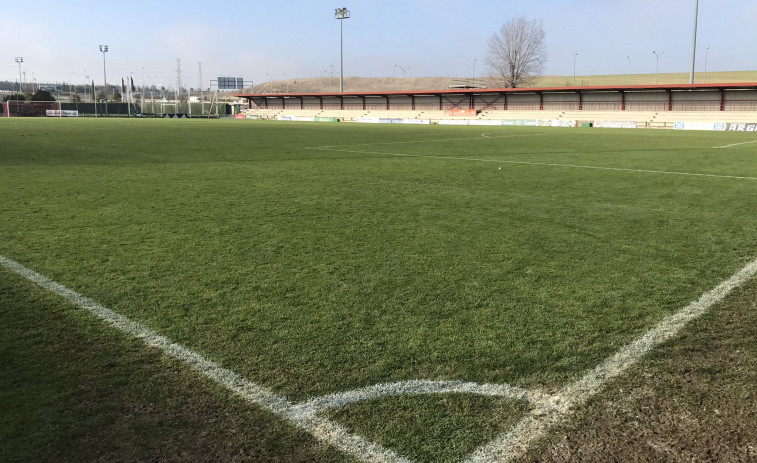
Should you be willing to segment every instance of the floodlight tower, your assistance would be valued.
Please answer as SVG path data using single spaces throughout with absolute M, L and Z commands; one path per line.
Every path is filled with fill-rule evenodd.
M 693 33 L 692 56 L 691 61 L 690 80 L 690 84 L 694 83 L 695 66 L 696 56 L 697 27 L 698 21 L 698 12 L 699 0 L 696 0 L 695 13 L 694 28 Z
M 335 19 L 340 20 L 340 93 L 343 93 L 344 89 L 344 83 L 343 60 L 343 20 L 351 17 L 350 11 L 345 7 L 335 9 Z
M 108 111 L 108 107 L 107 102 L 108 98 L 107 91 L 107 81 L 106 70 L 105 57 L 105 53 L 107 53 L 109 48 L 108 45 L 99 45 L 99 49 L 103 56 L 103 61 L 104 83 L 105 106 L 105 115 L 109 117 Z
M 664 51 L 660 52 L 659 53 L 653 50 L 653 52 L 652 52 L 656 57 L 656 75 L 655 84 L 659 83 L 658 82 L 659 66 L 659 60 L 660 56 L 664 54 Z
M 474 58 L 473 63 L 473 76 L 472 87 L 476 88 L 475 87 L 476 71 L 476 66 L 477 58 Z
M 22 79 L 21 78 L 21 64 L 23 61 L 23 57 L 15 57 L 15 62 L 18 63 L 19 73 L 19 93 L 23 92 L 22 91 L 21 86 Z
M 576 53 L 574 54 L 573 79 L 573 85 L 575 88 L 576 84 L 576 63 L 577 57 L 579 54 L 580 53 Z

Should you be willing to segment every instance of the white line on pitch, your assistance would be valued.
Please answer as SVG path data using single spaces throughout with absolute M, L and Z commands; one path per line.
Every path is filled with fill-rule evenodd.
M 509 164 L 569 168 L 600 170 L 627 172 L 659 174 L 701 177 L 748 180 L 757 180 L 757 177 L 683 172 L 643 169 L 622 168 L 614 167 L 552 163 L 491 159 L 476 158 L 470 157 L 427 155 L 409 154 L 385 152 L 338 149 L 323 147 L 312 149 L 327 151 L 344 152 L 358 154 L 366 154 L 387 156 L 455 160 Z
M 569 132 L 556 132 L 552 133 L 539 133 L 499 135 L 492 135 L 485 133 L 477 137 L 454 138 L 440 139 L 429 139 L 405 141 L 381 142 L 362 143 L 346 145 L 334 145 L 314 147 L 305 147 L 305 149 L 322 150 L 331 150 L 338 151 L 339 148 L 346 148 L 360 146 L 393 145 L 408 144 L 414 144 L 433 143 L 457 141 L 466 141 L 486 139 L 511 138 L 528 137 L 538 137 L 560 135 L 565 135 Z
M 480 384 L 471 382 L 455 381 L 439 381 L 412 380 L 396 383 L 384 383 L 344 392 L 318 397 L 296 406 L 301 410 L 303 415 L 312 415 L 329 409 L 338 408 L 352 403 L 390 396 L 454 393 L 463 393 L 497 397 L 504 397 L 534 403 L 545 400 L 548 396 L 540 391 L 528 390 L 504 384 Z
M 467 459 L 465 463 L 508 462 L 524 452 L 533 441 L 546 434 L 551 427 L 561 422 L 570 412 L 600 391 L 607 381 L 622 374 L 650 351 L 678 334 L 688 323 L 704 314 L 713 306 L 757 274 L 757 259 L 753 260 L 735 274 L 676 313 L 665 318 L 641 337 L 627 345 L 574 383 L 563 388 L 555 395 L 549 396 L 537 391 L 529 391 L 507 385 L 482 385 L 452 381 L 443 382 L 413 381 L 372 386 L 344 393 L 331 394 L 300 404 L 294 404 L 265 387 L 258 385 L 182 346 L 64 286 L 37 273 L 10 259 L 0 256 L 0 265 L 83 308 L 128 334 L 141 339 L 147 344 L 184 363 L 227 389 L 308 431 L 315 437 L 363 461 L 411 463 L 407 459 L 384 447 L 348 432 L 336 423 L 316 415 L 320 411 L 358 401 L 390 395 L 459 392 L 504 396 L 528 401 L 536 407 L 510 431 L 499 436 L 489 443 L 480 447 Z
M 291 422 L 305 430 L 318 439 L 332 445 L 347 454 L 364 461 L 394 463 L 410 463 L 410 461 L 391 450 L 364 438 L 350 433 L 343 427 L 325 418 L 312 415 L 303 415 L 300 410 L 286 399 L 267 388 L 251 382 L 240 375 L 205 358 L 201 355 L 158 334 L 143 325 L 115 312 L 76 292 L 31 270 L 15 261 L 0 255 L 0 265 L 34 283 L 42 288 L 58 295 L 79 307 L 85 309 L 128 335 L 141 339 L 144 343 L 189 366 L 199 373 L 241 397 Z
M 743 142 L 720 146 L 713 147 L 713 149 L 722 149 L 727 148 L 744 145 L 746 144 L 757 143 L 757 140 L 753 140 L 751 141 Z
M 479 448 L 465 463 L 509 462 L 523 453 L 533 441 L 544 435 L 553 426 L 561 422 L 572 409 L 585 403 L 601 389 L 607 381 L 623 373 L 644 355 L 664 342 L 676 336 L 688 323 L 704 314 L 714 305 L 719 302 L 736 288 L 742 285 L 757 274 L 757 258 L 727 279 L 678 312 L 665 318 L 656 326 L 648 331 L 641 337 L 624 347 L 597 367 L 572 384 L 563 388 L 554 396 L 536 405 L 535 411 L 529 414 L 510 431 L 501 435 L 491 442 Z

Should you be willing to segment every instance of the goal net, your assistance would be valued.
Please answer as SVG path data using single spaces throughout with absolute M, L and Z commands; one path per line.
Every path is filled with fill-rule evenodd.
M 31 101 L 9 100 L 3 103 L 3 117 L 40 117 L 50 116 L 59 117 L 63 114 L 60 109 L 60 103 L 55 101 Z

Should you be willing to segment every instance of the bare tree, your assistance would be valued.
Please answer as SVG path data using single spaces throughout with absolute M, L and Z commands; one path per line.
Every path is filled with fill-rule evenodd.
M 513 88 L 533 85 L 535 78 L 541 71 L 542 65 L 546 61 L 545 34 L 541 20 L 529 20 L 524 17 L 512 19 L 501 26 L 498 32 L 493 34 L 488 43 L 489 53 L 487 57 L 487 64 L 492 74 L 503 79 L 505 87 Z

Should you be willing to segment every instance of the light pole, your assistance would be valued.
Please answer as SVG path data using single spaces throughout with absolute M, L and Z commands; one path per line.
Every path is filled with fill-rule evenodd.
M 335 9 L 335 19 L 340 20 L 340 93 L 344 92 L 343 50 L 343 20 L 351 17 L 350 11 L 345 7 Z
M 477 58 L 474 58 L 473 63 L 473 76 L 472 87 L 476 88 L 475 87 L 476 71 L 476 68 Z
M 19 71 L 19 93 L 22 93 L 21 82 L 22 82 L 21 75 L 21 64 L 23 61 L 23 57 L 15 57 L 15 61 L 18 65 Z
M 141 98 L 141 103 L 140 112 L 144 113 L 145 93 L 145 82 L 144 69 L 144 65 L 142 65 L 141 68 L 141 75 L 142 85 L 140 94 Z
M 576 64 L 577 56 L 580 54 L 576 53 L 574 55 L 574 61 L 573 78 L 574 76 L 573 83 L 574 88 L 576 85 Z
M 704 67 L 704 83 L 706 83 L 707 75 L 707 69 L 708 53 L 710 48 L 708 45 L 706 48 L 705 60 Z
M 69 102 L 71 102 L 72 94 L 75 93 L 74 89 L 73 80 L 73 76 L 77 73 L 69 73 Z
M 108 45 L 99 45 L 99 49 L 103 56 L 103 61 L 104 83 L 105 109 L 105 115 L 109 117 L 107 99 L 108 101 L 107 88 L 107 81 L 106 70 L 105 55 L 108 51 Z
M 696 46 L 697 34 L 698 12 L 699 0 L 696 0 L 695 15 L 693 35 L 692 50 L 691 66 L 690 75 L 690 84 L 694 83 L 695 64 L 696 56 Z
M 628 64 L 628 85 L 632 84 L 631 83 L 631 61 L 630 56 L 627 56 Z
M 544 61 L 544 60 L 540 58 L 536 58 L 536 59 L 539 64 L 539 70 L 538 87 L 541 88 L 542 84 L 543 65 Z
M 659 53 L 655 51 L 651 52 L 656 56 L 656 73 L 655 84 L 658 84 L 659 64 L 659 60 L 660 56 L 664 54 L 664 51 Z
M 269 93 L 273 93 L 274 88 L 272 83 L 274 80 L 274 76 L 278 75 L 276 74 L 266 73 L 266 74 L 269 78 L 269 84 L 270 82 L 269 89 Z

